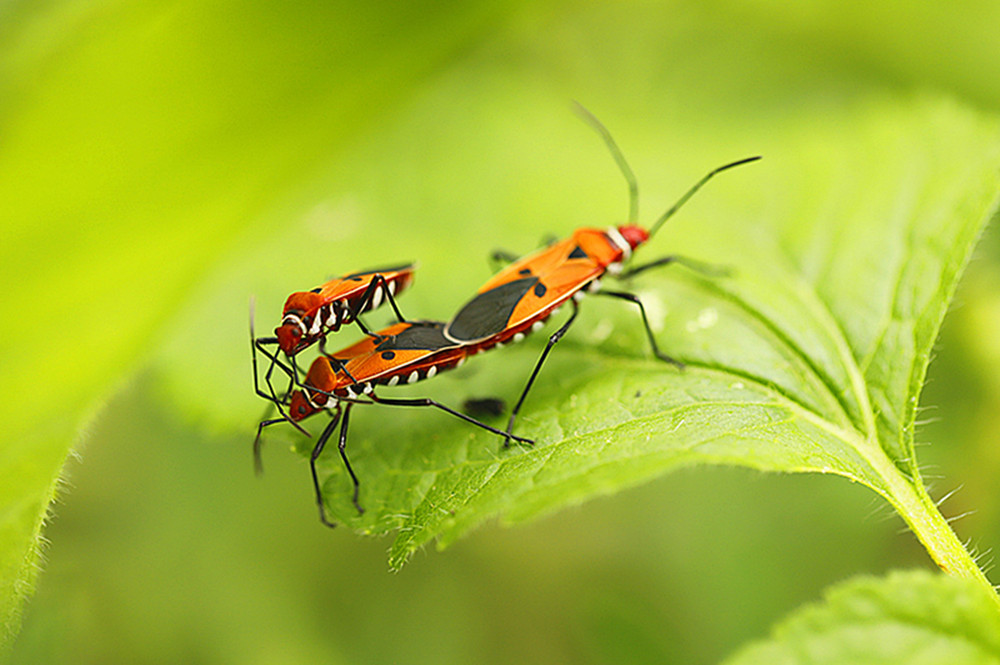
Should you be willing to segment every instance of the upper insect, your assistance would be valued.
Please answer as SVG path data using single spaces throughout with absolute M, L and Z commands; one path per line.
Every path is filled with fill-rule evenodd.
M 392 297 L 412 284 L 416 264 L 408 264 L 399 266 L 365 271 L 342 276 L 312 290 L 292 293 L 284 305 L 282 322 L 275 330 L 278 346 L 288 356 L 294 355 L 343 326 L 354 322 L 360 314 L 374 309 L 388 300 L 396 310 Z M 402 320 L 397 309 L 397 316 Z

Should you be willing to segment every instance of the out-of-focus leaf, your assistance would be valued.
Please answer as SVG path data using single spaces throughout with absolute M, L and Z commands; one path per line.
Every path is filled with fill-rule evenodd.
M 212 263 L 241 237 L 248 213 L 264 206 L 411 94 L 413 89 L 471 43 L 498 27 L 507 3 L 439 3 L 428 7 L 319 2 L 275 6 L 258 3 L 130 3 L 113 1 L 90 3 L 8 3 L 0 12 L 0 263 L 5 295 L 0 303 L 0 365 L 4 378 L 0 415 L 5 427 L 0 442 L 0 634 L 6 643 L 16 627 L 20 603 L 33 586 L 44 514 L 56 491 L 58 474 L 83 420 L 147 351 L 149 340 Z
M 981 590 L 966 581 L 921 571 L 891 573 L 887 578 L 857 578 L 828 589 L 824 603 L 799 609 L 774 628 L 771 639 L 749 646 L 725 661 L 727 665 L 896 665 L 900 663 L 911 665 L 995 665 L 1000 662 L 1000 618 L 991 601 Z

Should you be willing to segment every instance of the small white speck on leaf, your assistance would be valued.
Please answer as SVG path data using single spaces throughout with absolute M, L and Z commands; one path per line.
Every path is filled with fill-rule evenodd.
M 712 327 L 718 322 L 718 311 L 714 308 L 705 308 L 699 312 L 696 318 L 685 325 L 688 332 L 692 333 Z

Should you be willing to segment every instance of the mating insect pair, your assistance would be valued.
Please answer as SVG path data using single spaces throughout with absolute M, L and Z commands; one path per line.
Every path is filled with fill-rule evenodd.
M 626 267 L 634 251 L 649 239 L 699 189 L 718 172 L 759 159 L 753 157 L 726 164 L 707 173 L 647 229 L 637 226 L 638 188 L 634 174 L 610 134 L 599 121 L 580 106 L 581 115 L 600 133 L 629 185 L 629 221 L 625 225 L 604 229 L 584 228 L 521 259 L 498 251 L 496 256 L 511 263 L 495 275 L 448 322 L 404 321 L 392 296 L 411 283 L 413 266 L 350 275 L 313 291 L 319 298 L 294 293 L 286 304 L 284 318 L 274 337 L 255 339 L 253 346 L 272 360 L 266 376 L 269 394 L 256 387 L 259 395 L 290 411 L 279 418 L 261 422 L 254 450 L 259 461 L 259 440 L 264 426 L 288 421 L 300 428 L 297 422 L 324 409 L 334 417 L 320 436 L 311 456 L 311 470 L 322 522 L 332 525 L 326 518 L 314 463 L 340 422 L 339 451 L 354 484 L 354 504 L 361 513 L 358 497 L 360 484 L 345 453 L 349 413 L 355 403 L 375 403 L 398 406 L 433 406 L 504 437 L 506 446 L 513 439 L 527 444 L 532 441 L 513 435 L 516 418 L 548 354 L 577 318 L 580 299 L 588 293 L 621 299 L 637 306 L 652 350 L 658 358 L 681 368 L 683 364 L 660 351 L 641 300 L 633 293 L 603 289 L 601 280 L 605 275 L 625 279 L 655 267 L 679 263 L 698 271 L 702 265 L 673 254 L 635 267 Z M 375 387 L 417 382 L 462 364 L 471 355 L 517 341 L 537 330 L 567 302 L 573 308 L 570 316 L 548 339 L 510 415 L 504 432 L 430 399 L 387 399 L 375 395 Z M 331 355 L 325 352 L 315 360 L 301 382 L 294 361 L 295 354 L 348 322 L 357 322 L 367 336 L 359 342 Z M 379 305 L 384 294 L 400 322 L 374 334 L 362 325 L 358 315 Z M 279 398 L 270 383 L 273 368 L 278 367 L 291 379 L 287 396 Z M 292 362 L 289 368 L 267 347 L 276 343 Z M 345 288 L 343 280 L 356 278 L 352 289 Z
M 298 422 L 325 409 L 333 417 L 320 436 L 312 452 L 310 464 L 317 503 L 323 523 L 333 526 L 326 516 L 315 462 L 340 423 L 339 451 L 354 485 L 353 501 L 359 512 L 363 512 L 358 499 L 360 484 L 346 454 L 346 440 L 351 407 L 358 403 L 375 403 L 393 406 L 428 406 L 437 408 L 501 436 L 505 433 L 430 398 L 406 399 L 379 398 L 374 386 L 415 382 L 460 365 L 475 350 L 446 339 L 442 334 L 445 324 L 440 322 L 404 320 L 393 296 L 410 285 L 415 266 L 407 265 L 394 268 L 356 273 L 335 279 L 311 291 L 292 294 L 286 302 L 281 325 L 276 328 L 274 337 L 255 338 L 251 319 L 251 333 L 255 389 L 258 394 L 278 407 L 281 417 L 262 421 L 259 425 L 254 447 L 256 465 L 259 471 L 261 434 L 266 426 L 288 421 L 308 435 Z M 333 354 L 322 348 L 327 336 L 349 323 L 356 323 L 366 335 L 361 341 Z M 360 314 L 376 308 L 383 302 L 390 303 L 399 320 L 397 324 L 373 333 L 359 319 Z M 295 360 L 299 353 L 318 341 L 322 354 L 313 361 L 304 379 L 300 380 Z M 289 377 L 289 386 L 280 398 L 271 382 L 276 367 Z M 257 352 L 271 360 L 265 376 L 267 392 L 261 389 L 258 379 Z M 291 362 L 286 366 L 272 346 L 277 346 Z M 521 437 L 509 437 L 530 445 L 532 440 Z

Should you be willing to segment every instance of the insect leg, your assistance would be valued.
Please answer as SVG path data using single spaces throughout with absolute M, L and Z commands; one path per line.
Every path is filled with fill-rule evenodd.
M 496 249 L 489 255 L 489 260 L 491 267 L 494 271 L 498 271 L 504 264 L 512 263 L 518 260 L 520 256 L 512 252 L 502 249 Z
M 570 300 L 573 306 L 573 311 L 570 317 L 558 330 L 551 335 L 547 344 L 536 364 L 518 400 L 511 413 L 508 423 L 506 433 L 508 437 L 513 437 L 512 432 L 517 415 L 540 369 L 552 347 L 563 337 L 577 316 L 578 312 L 578 305 L 575 299 Z M 509 438 L 505 443 L 505 447 L 509 445 Z
M 316 462 L 323 450 L 325 445 L 336 428 L 339 420 L 341 416 L 341 412 L 338 405 L 338 410 L 317 441 L 310 456 L 310 466 L 315 493 L 318 508 L 321 522 L 331 528 L 336 526 L 336 523 L 329 521 L 325 514 L 324 504 L 316 467 Z M 346 434 L 342 429 L 341 438 L 341 446 Z M 353 472 L 348 464 L 348 469 L 351 473 L 352 478 L 354 478 Z M 355 477 L 355 484 L 358 482 Z
M 319 341 L 318 348 L 321 354 L 326 357 L 335 372 L 338 371 L 343 371 L 348 378 L 350 378 L 354 385 L 358 384 L 357 380 L 347 368 L 345 362 L 328 353 L 325 349 L 326 338 L 325 337 Z M 374 337 L 379 337 L 371 333 L 367 333 Z M 360 326 L 360 319 L 357 320 Z M 301 383 L 299 387 L 304 387 Z
M 658 358 L 675 366 L 679 369 L 683 369 L 685 364 L 661 352 L 658 347 L 644 307 L 640 299 L 634 294 L 626 292 L 608 291 L 602 290 L 595 293 L 595 295 L 601 295 L 618 298 L 636 304 L 639 308 L 642 317 L 645 330 L 653 351 Z
M 344 410 L 338 446 L 341 457 L 352 479 L 354 487 L 352 502 L 360 514 L 364 514 L 364 510 L 359 503 L 359 495 L 360 483 L 354 471 L 351 466 L 346 453 L 346 445 L 349 415 L 352 403 L 348 402 Z
M 489 259 L 491 266 L 494 270 L 499 270 L 502 264 L 508 264 L 519 260 L 521 256 L 507 250 L 501 249 L 496 249 L 490 254 Z M 551 234 L 548 234 L 541 239 L 540 247 L 548 247 L 558 242 L 559 237 Z
M 277 397 L 270 379 L 272 371 L 276 365 L 290 377 L 293 382 L 297 382 L 295 371 L 291 370 L 278 360 L 277 356 L 264 348 L 265 344 L 277 343 L 277 338 L 255 338 L 253 322 L 253 302 L 251 299 L 250 316 L 250 339 L 255 391 L 260 396 L 275 404 L 280 415 L 290 422 L 300 431 L 308 437 L 308 432 L 295 422 L 288 418 L 282 407 L 282 400 Z M 260 388 L 258 380 L 257 353 L 258 349 L 272 361 L 265 378 L 269 389 L 270 394 L 263 392 Z M 290 382 L 289 391 L 292 384 Z
M 262 435 L 264 427 L 278 423 L 287 422 L 287 418 L 283 418 L 268 419 L 262 420 L 259 424 L 257 433 L 253 445 L 254 465 L 256 475 L 261 475 L 263 471 L 261 455 Z
M 535 442 L 530 439 L 515 436 L 486 424 L 472 417 L 455 410 L 430 398 L 411 398 L 405 399 L 377 397 L 373 392 L 368 395 L 372 402 L 395 406 L 428 406 L 440 409 L 469 423 L 503 437 L 508 441 L 511 437 L 519 442 L 531 445 Z M 510 444 L 506 441 L 505 447 Z
M 367 328 L 359 318 L 360 314 L 374 307 L 381 302 L 381 296 L 385 295 L 397 318 L 398 322 L 403 323 L 408 322 L 401 313 L 389 288 L 389 283 L 381 274 L 377 274 L 369 284 L 358 303 L 357 307 L 349 312 L 349 316 L 354 319 L 365 334 L 374 337 L 378 337 Z M 383 289 L 382 293 L 376 297 L 379 288 Z

